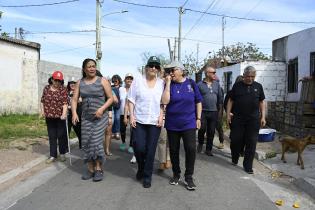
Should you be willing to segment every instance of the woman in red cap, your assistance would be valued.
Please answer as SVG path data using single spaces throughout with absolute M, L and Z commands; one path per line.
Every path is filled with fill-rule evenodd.
M 45 86 L 41 99 L 41 113 L 46 119 L 47 128 L 48 132 L 50 149 L 50 157 L 46 161 L 46 163 L 51 163 L 55 161 L 57 157 L 57 142 L 58 142 L 60 157 L 60 161 L 66 161 L 65 154 L 67 151 L 67 139 L 66 128 L 67 106 L 67 91 L 63 84 L 64 81 L 62 72 L 56 70 L 52 75 L 52 84 Z

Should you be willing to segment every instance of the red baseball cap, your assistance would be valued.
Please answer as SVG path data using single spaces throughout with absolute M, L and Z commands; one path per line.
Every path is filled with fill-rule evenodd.
M 52 74 L 52 78 L 55 80 L 63 80 L 63 76 L 62 72 L 58 71 L 56 71 Z

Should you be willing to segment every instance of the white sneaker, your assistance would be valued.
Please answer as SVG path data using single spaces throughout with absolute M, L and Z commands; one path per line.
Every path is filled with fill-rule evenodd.
M 135 162 L 136 164 L 136 157 L 134 155 L 130 161 L 130 163 L 134 164 Z
M 55 162 L 56 159 L 54 157 L 50 157 L 46 160 L 46 164 L 51 164 L 49 163 Z

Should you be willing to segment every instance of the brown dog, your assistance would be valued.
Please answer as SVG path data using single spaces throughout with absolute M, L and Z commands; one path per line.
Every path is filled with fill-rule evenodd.
M 287 152 L 290 149 L 295 152 L 299 152 L 298 153 L 297 165 L 300 165 L 302 170 L 303 168 L 304 170 L 304 163 L 302 158 L 302 154 L 306 146 L 310 144 L 315 144 L 315 137 L 313 137 L 310 135 L 306 136 L 308 137 L 298 139 L 292 138 L 284 138 L 279 141 L 282 143 L 282 154 L 281 161 L 282 159 L 285 164 L 286 162 L 284 155 L 286 151 Z

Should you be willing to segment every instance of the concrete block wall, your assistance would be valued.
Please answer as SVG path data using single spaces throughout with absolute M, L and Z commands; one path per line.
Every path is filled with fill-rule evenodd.
M 52 73 L 57 70 L 62 72 L 64 76 L 64 81 L 65 81 L 64 85 L 66 86 L 68 81 L 74 78 L 75 80 L 79 80 L 82 76 L 82 72 L 81 68 L 62 64 L 54 62 L 47 61 L 41 60 L 38 65 L 38 88 L 37 93 L 39 97 L 38 100 L 38 111 L 39 109 L 40 101 L 44 87 L 48 84 L 48 78 L 51 77 Z
M 240 69 L 240 73 L 243 74 L 244 69 L 248 66 L 254 66 L 256 69 L 256 81 L 262 84 L 263 86 L 266 98 L 266 101 L 274 101 L 281 100 L 283 101 L 286 95 L 286 64 L 283 62 L 260 61 L 259 61 L 246 61 L 241 63 Z

